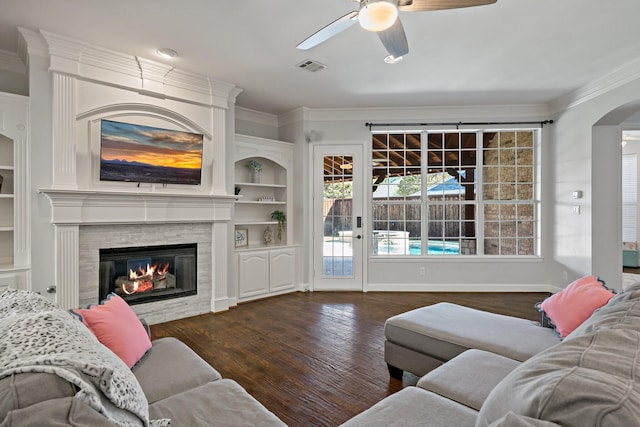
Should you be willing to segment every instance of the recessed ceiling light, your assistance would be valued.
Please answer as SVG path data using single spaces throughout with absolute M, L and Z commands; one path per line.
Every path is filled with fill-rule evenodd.
M 390 64 L 394 64 L 399 62 L 403 60 L 403 56 L 395 57 L 392 55 L 388 55 L 388 56 L 384 58 L 384 62 Z
M 158 55 L 159 55 L 164 58 L 168 59 L 172 59 L 178 56 L 178 54 L 175 50 L 168 48 L 161 48 L 156 51 Z

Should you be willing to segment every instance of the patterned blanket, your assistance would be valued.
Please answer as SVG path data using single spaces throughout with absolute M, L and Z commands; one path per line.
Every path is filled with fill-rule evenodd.
M 16 373 L 37 372 L 54 374 L 75 385 L 79 390 L 75 396 L 106 417 L 117 426 L 127 427 L 136 426 L 170 426 L 170 420 L 149 420 L 147 400 L 136 378 L 130 370 L 114 353 L 102 346 L 86 326 L 74 318 L 67 312 L 40 295 L 26 291 L 10 290 L 0 295 L 0 379 Z

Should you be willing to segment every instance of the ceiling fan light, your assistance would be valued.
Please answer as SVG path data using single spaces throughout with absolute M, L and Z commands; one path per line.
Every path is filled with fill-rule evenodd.
M 174 50 L 169 48 L 160 48 L 156 51 L 159 56 L 160 56 L 166 59 L 172 59 L 178 56 L 178 52 Z
M 359 22 L 362 28 L 366 30 L 376 32 L 385 30 L 392 26 L 398 17 L 398 11 L 395 1 L 383 0 L 363 0 L 359 13 Z
M 389 55 L 384 58 L 384 62 L 390 64 L 394 64 L 399 62 L 403 60 L 403 56 L 400 56 L 396 57 L 392 55 Z

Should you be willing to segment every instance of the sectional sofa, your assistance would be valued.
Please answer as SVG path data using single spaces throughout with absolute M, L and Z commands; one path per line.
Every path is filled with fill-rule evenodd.
M 395 370 L 426 370 L 417 383 L 390 396 L 342 425 L 346 427 L 363 426 L 549 427 L 628 426 L 640 425 L 640 282 L 611 298 L 561 339 L 560 333 L 525 321 L 448 304 L 430 306 L 386 322 L 387 338 L 393 341 L 388 362 L 396 363 Z M 246 392 L 238 383 L 222 376 L 180 341 L 171 338 L 139 343 L 119 348 L 100 331 L 100 320 L 118 324 L 116 330 L 144 331 L 138 319 L 107 301 L 104 305 L 77 311 L 81 320 L 35 293 L 9 290 L 0 296 L 0 417 L 3 426 L 23 427 L 48 425 L 91 426 L 284 426 L 283 422 Z M 414 342 L 406 364 L 394 353 L 409 342 Z M 131 331 L 115 334 L 132 339 Z
M 556 330 L 533 325 L 528 321 L 447 304 L 423 308 L 388 320 L 385 328 L 391 352 L 387 360 L 392 374 L 405 370 L 422 375 L 416 385 L 408 387 L 388 397 L 345 423 L 344 427 L 369 426 L 407 426 L 544 427 L 633 426 L 640 425 L 640 282 L 614 296 L 592 287 L 582 296 L 581 307 L 571 306 L 571 291 L 585 291 L 582 282 L 564 294 L 555 294 L 547 305 L 559 324 L 565 325 L 567 319 L 574 327 L 570 333 L 556 325 Z M 605 304 L 581 320 L 575 313 L 585 313 L 584 304 Z
M 231 379 L 223 379 L 219 373 L 183 343 L 173 338 L 163 338 L 151 342 L 142 325 L 128 307 L 115 304 L 116 298 L 104 304 L 77 311 L 87 319 L 81 319 L 32 292 L 10 290 L 0 295 L 0 420 L 2 426 L 39 427 L 47 425 L 100 427 L 105 426 L 282 426 L 286 425 Z M 116 346 L 121 338 L 137 340 Z M 109 341 L 109 331 L 113 331 L 116 341 Z

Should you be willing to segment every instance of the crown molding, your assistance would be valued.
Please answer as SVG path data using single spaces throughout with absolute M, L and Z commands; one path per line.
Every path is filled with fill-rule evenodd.
M 278 116 L 280 125 L 286 124 L 298 121 L 368 121 L 372 120 L 397 121 L 405 122 L 409 120 L 423 121 L 428 120 L 448 121 L 467 120 L 495 120 L 499 118 L 505 120 L 509 119 L 516 120 L 542 120 L 547 119 L 550 113 L 547 104 L 526 104 L 524 105 L 481 105 L 459 106 L 407 107 L 385 108 L 357 108 L 315 109 L 303 107 Z
M 24 63 L 17 53 L 7 51 L 3 50 L 0 50 L 0 69 L 16 73 L 22 74 L 26 74 L 26 67 Z
M 271 114 L 236 106 L 235 111 L 235 116 L 236 120 L 239 120 L 258 124 L 272 127 L 277 128 L 279 124 L 278 116 Z
M 624 65 L 615 69 L 603 76 L 569 93 L 557 98 L 549 103 L 549 108 L 551 112 L 555 114 L 560 112 L 577 106 L 633 81 L 640 79 L 640 58 L 637 58 Z
M 135 56 L 88 44 L 69 37 L 42 30 L 38 32 L 21 29 L 31 55 L 33 46 L 41 55 L 50 57 L 50 71 L 71 75 L 84 80 L 93 81 L 134 90 L 147 95 L 162 98 L 168 98 L 227 109 L 230 96 L 238 96 L 234 92 L 235 85 L 207 76 L 197 74 L 146 58 Z
M 237 87 L 233 87 L 229 93 L 229 98 L 228 103 L 230 107 L 235 106 L 237 98 L 239 95 L 243 90 Z
M 283 126 L 306 121 L 310 120 L 309 117 L 311 109 L 307 107 L 300 107 L 281 114 L 277 116 L 279 126 Z
M 19 39 L 18 54 L 22 59 L 26 66 L 28 66 L 28 56 L 33 55 L 43 57 L 48 57 L 49 53 L 49 48 L 46 41 L 40 33 L 36 31 L 18 26 L 18 30 L 20 35 Z

